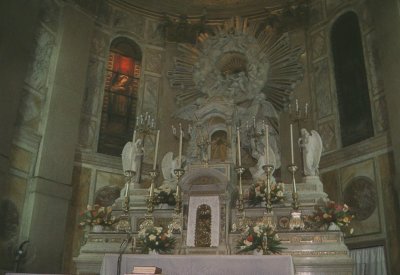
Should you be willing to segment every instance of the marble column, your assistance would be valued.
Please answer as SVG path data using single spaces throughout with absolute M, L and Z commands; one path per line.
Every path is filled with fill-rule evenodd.
M 25 270 L 30 272 L 51 273 L 61 273 L 63 256 L 67 214 L 72 192 L 71 182 L 75 150 L 78 138 L 79 125 L 87 70 L 89 59 L 89 50 L 91 34 L 95 24 L 90 17 L 71 6 L 67 5 L 63 9 L 60 27 L 59 40 L 60 44 L 56 61 L 52 61 L 55 65 L 54 80 L 50 88 L 47 115 L 44 119 L 44 129 L 34 173 L 29 185 L 28 193 L 24 208 L 24 216 L 21 235 L 24 239 L 29 239 L 35 250 L 36 256 L 32 262 L 25 266 Z
M 38 23 L 39 5 L 41 1 L 1 1 L 0 4 L 0 35 L 1 39 L 0 48 L 0 61 L 1 59 L 0 74 L 1 81 L 0 88 L 1 91 L 0 108 L 0 186 L 8 184 L 7 178 L 8 172 L 11 143 L 14 133 L 14 127 L 16 120 L 25 76 L 32 58 L 35 33 Z

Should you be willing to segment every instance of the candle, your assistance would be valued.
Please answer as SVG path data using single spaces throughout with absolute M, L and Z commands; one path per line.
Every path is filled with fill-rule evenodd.
M 290 124 L 290 134 L 291 150 L 291 164 L 294 164 L 294 156 L 293 141 L 293 126 L 294 125 Z
M 181 168 L 182 160 L 182 142 L 183 134 L 181 124 L 179 124 L 180 131 L 179 146 L 179 151 L 178 164 L 178 168 Z
M 253 116 L 253 125 L 255 129 L 256 127 L 256 123 L 255 116 Z
M 135 143 L 136 135 L 136 130 L 134 130 L 132 140 L 133 143 Z
M 269 163 L 269 127 L 266 123 L 265 126 L 265 144 L 264 151 L 266 152 L 264 152 L 266 159 L 266 165 L 270 164 Z
M 240 175 L 239 182 L 239 194 L 242 195 L 243 195 L 243 191 L 242 184 L 241 176 Z
M 152 197 L 153 195 L 154 189 L 153 191 L 154 185 L 154 183 L 152 182 L 150 187 L 150 191 L 149 196 Z
M 160 130 L 158 130 L 157 133 L 156 139 L 155 154 L 153 166 L 153 170 L 156 170 L 156 166 L 158 154 L 158 152 L 159 138 Z
M 127 197 L 129 193 L 129 183 L 128 181 L 125 185 L 125 197 Z
M 295 102 L 296 112 L 300 111 L 299 110 L 298 100 L 296 98 Z
M 241 154 L 240 139 L 240 130 L 238 126 L 237 128 L 237 143 L 238 159 L 238 164 L 240 168 L 241 165 Z
M 307 118 L 308 110 L 308 103 L 306 103 L 305 106 L 305 115 Z

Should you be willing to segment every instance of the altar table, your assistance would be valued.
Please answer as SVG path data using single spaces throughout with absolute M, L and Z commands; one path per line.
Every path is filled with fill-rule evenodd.
M 294 275 L 294 267 L 291 255 L 270 255 L 266 256 L 240 255 L 154 255 L 132 254 L 127 254 L 122 256 L 121 265 L 121 275 L 129 273 L 133 270 L 133 266 L 156 266 L 162 268 L 164 275 L 248 275 Z M 103 259 L 100 274 L 103 275 L 112 275 L 117 274 L 117 268 L 118 254 L 106 254 Z

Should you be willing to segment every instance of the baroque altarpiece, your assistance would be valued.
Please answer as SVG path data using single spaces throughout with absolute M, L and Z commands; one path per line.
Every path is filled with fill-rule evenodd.
M 279 35 L 267 28 L 261 28 L 259 24 L 238 18 L 234 18 L 215 28 L 212 33 L 200 35 L 197 45 L 179 44 L 173 67 L 168 73 L 169 85 L 177 91 L 176 102 L 177 109 L 172 115 L 176 121 L 170 132 L 160 134 L 161 139 L 166 135 L 176 135 L 176 142 L 154 163 L 153 180 L 150 190 L 142 187 L 141 181 L 144 171 L 141 164 L 145 150 L 134 156 L 135 172 L 127 174 L 127 184 L 114 204 L 114 214 L 126 218 L 126 223 L 117 225 L 113 230 L 102 232 L 90 232 L 75 261 L 79 272 L 94 271 L 105 253 L 120 253 L 120 244 L 128 235 L 133 237 L 125 253 L 138 253 L 142 247 L 136 236 L 141 227 L 147 223 L 165 226 L 174 226 L 177 240 L 174 254 L 236 254 L 240 228 L 247 223 L 261 221 L 272 225 L 276 230 L 285 249 L 283 253 L 293 255 L 296 271 L 308 271 L 312 274 L 334 271 L 338 274 L 352 274 L 352 264 L 341 232 L 310 229 L 304 225 L 305 216 L 312 214 L 314 207 L 329 200 L 318 175 L 318 164 L 323 145 L 316 140 L 316 145 L 301 164 L 293 164 L 293 154 L 307 154 L 299 149 L 298 141 L 293 139 L 292 128 L 291 148 L 281 148 L 283 137 L 279 130 L 290 125 L 279 125 L 279 117 L 282 112 L 289 112 L 295 122 L 307 117 L 309 110 L 307 105 L 300 109 L 298 105 L 290 107 L 289 103 L 295 87 L 303 79 L 303 68 L 299 61 L 303 49 L 291 46 L 288 34 Z M 282 174 L 287 174 L 289 181 L 283 184 L 283 199 L 277 203 L 263 202 L 251 205 L 252 186 L 281 182 Z M 155 187 L 178 191 L 176 206 L 149 205 L 148 199 Z M 138 118 L 132 146 L 139 140 L 151 136 L 155 139 L 157 123 L 153 124 L 149 113 Z M 290 169 L 282 165 L 281 157 L 283 151 L 292 153 Z M 301 182 L 295 182 L 299 175 L 303 175 Z M 295 130 L 300 130 L 299 124 L 295 124 Z

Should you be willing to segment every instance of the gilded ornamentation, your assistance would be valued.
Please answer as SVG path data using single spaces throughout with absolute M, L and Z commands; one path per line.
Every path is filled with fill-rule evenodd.
M 195 246 L 198 247 L 210 247 L 211 243 L 211 210 L 210 206 L 203 204 L 197 208 L 196 215 L 196 219 L 195 240 Z

